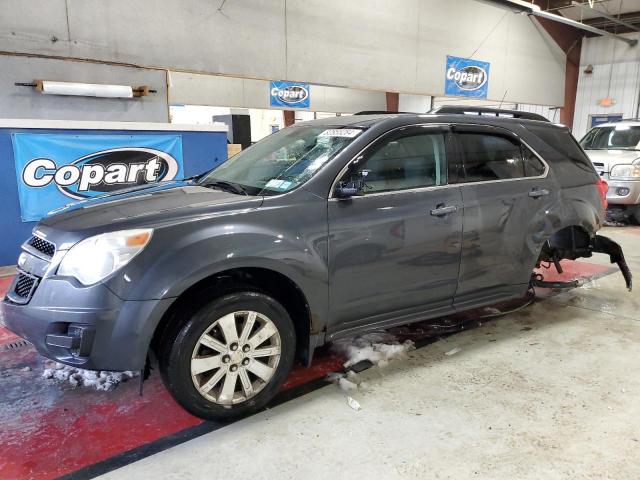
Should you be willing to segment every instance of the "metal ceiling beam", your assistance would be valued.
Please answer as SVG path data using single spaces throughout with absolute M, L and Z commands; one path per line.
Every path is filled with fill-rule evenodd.
M 609 20 L 613 22 L 626 27 L 636 32 L 640 32 L 640 29 L 636 26 L 596 9 L 592 8 L 585 4 L 580 3 L 576 1 L 572 1 L 571 5 L 579 8 L 583 10 L 588 12 L 597 14 L 599 16 L 591 20 L 601 17 Z
M 639 43 L 637 39 L 632 39 L 603 30 L 562 16 L 543 11 L 537 5 L 520 0 L 490 0 L 494 3 L 510 7 L 534 16 L 547 19 L 602 36 L 607 36 L 624 42 L 631 46 L 635 46 Z
M 561 23 L 602 36 L 607 36 L 624 42 L 631 46 L 635 46 L 639 43 L 637 39 L 632 39 L 606 31 L 565 17 L 541 11 L 534 11 L 530 14 L 534 16 L 544 18 Z
M 542 1 L 540 6 L 542 10 L 550 12 L 556 12 L 570 8 L 572 8 L 571 4 L 572 0 L 545 0 L 547 1 Z M 606 3 L 612 0 L 593 0 L 593 2 L 589 2 L 594 4 L 594 6 L 602 3 Z M 545 4 L 546 3 L 546 8 Z

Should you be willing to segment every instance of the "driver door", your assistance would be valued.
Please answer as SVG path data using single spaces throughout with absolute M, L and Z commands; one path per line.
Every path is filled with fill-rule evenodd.
M 447 126 L 411 126 L 397 129 L 384 135 L 357 157 L 338 181 L 348 181 L 356 171 L 368 170 L 363 195 L 344 199 L 330 198 L 328 202 L 329 242 L 329 299 L 330 307 L 329 336 L 338 331 L 355 330 L 373 325 L 383 325 L 409 319 L 410 315 L 427 310 L 449 312 L 456 291 L 461 257 L 462 225 L 462 197 L 459 186 L 447 184 L 447 156 L 451 139 Z

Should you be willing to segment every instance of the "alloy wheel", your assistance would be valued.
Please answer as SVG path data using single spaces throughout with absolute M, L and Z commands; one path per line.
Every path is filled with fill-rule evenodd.
M 265 315 L 255 311 L 235 311 L 214 321 L 198 340 L 193 351 L 191 361 L 191 375 L 195 387 L 204 398 L 217 404 L 228 406 L 244 402 L 258 394 L 269 383 L 277 368 L 281 354 L 281 342 L 280 335 L 273 321 Z

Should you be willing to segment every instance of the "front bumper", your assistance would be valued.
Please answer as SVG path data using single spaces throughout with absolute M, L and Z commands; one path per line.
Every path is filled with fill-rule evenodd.
M 640 204 L 640 180 L 613 180 L 603 177 L 607 181 L 609 188 L 607 195 L 607 200 L 610 205 L 635 205 Z
M 84 369 L 121 371 L 126 370 L 138 370 L 144 367 L 150 342 L 156 326 L 173 299 L 138 301 L 123 301 L 103 285 L 80 287 L 66 280 L 53 278 L 43 278 L 27 304 L 22 305 L 12 302 L 7 298 L 0 303 L 0 321 L 11 331 L 32 343 L 40 354 L 48 358 Z

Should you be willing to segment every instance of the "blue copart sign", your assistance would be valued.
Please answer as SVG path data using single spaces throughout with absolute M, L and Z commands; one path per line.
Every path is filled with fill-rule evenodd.
M 310 108 L 310 88 L 309 84 L 283 81 L 271 81 L 269 86 L 270 90 L 270 106 L 281 108 Z
M 445 81 L 445 94 L 451 96 L 482 98 L 487 98 L 490 72 L 490 63 L 481 61 L 451 56 L 447 56 L 446 62 Z
M 88 199 L 123 188 L 183 177 L 182 139 L 180 135 L 87 135 L 14 133 L 12 138 L 22 221 L 37 221 L 48 212 L 78 200 Z

